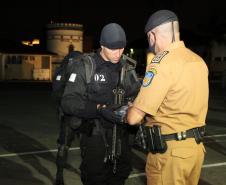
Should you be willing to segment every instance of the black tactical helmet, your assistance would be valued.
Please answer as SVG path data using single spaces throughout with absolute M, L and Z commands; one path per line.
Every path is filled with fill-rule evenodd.
M 175 13 L 169 10 L 160 10 L 156 12 L 151 15 L 148 20 L 145 27 L 145 33 L 146 33 L 158 26 L 162 24 L 174 21 L 178 21 L 178 19 Z
M 100 41 L 100 45 L 104 46 L 110 49 L 114 49 L 125 48 L 126 44 L 126 36 L 124 30 L 119 24 L 115 23 L 111 23 L 104 26 L 101 32 Z

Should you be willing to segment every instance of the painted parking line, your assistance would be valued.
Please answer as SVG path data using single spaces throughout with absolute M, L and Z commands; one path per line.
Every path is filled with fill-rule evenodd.
M 2 154 L 1 153 L 0 158 L 3 157 L 12 157 L 16 156 L 29 155 L 39 154 L 53 152 L 57 152 L 57 149 L 54 149 L 50 150 L 46 150 L 36 151 L 28 152 L 16 153 Z M 218 134 L 216 135 L 212 135 L 204 136 L 207 138 L 213 138 L 226 137 L 226 134 Z M 75 150 L 79 150 L 81 148 L 79 147 L 75 147 L 68 149 L 71 151 Z M 208 142 L 204 142 L 207 143 L 212 142 L 210 141 L 206 141 Z M 225 142 L 223 141 L 218 141 L 221 142 Z M 215 140 L 214 142 L 216 142 Z
M 202 168 L 208 168 L 213 167 L 226 166 L 226 162 L 221 162 L 223 163 L 219 163 L 207 164 L 203 165 Z
M 222 137 L 226 137 L 226 134 L 218 134 L 214 135 L 209 135 L 203 137 L 208 138 Z
M 204 140 L 204 144 L 207 143 L 225 143 L 226 141 L 225 139 L 222 139 L 226 137 L 226 134 L 217 134 L 215 135 L 208 135 L 204 137 L 208 140 Z M 207 139 L 212 139 L 210 138 L 215 139 L 212 141 Z
M 17 156 L 30 155 L 40 154 L 47 153 L 53 153 L 58 151 L 58 149 L 53 149 L 51 150 L 46 150 L 36 151 L 28 152 L 16 153 L 2 154 L 1 153 L 0 158 L 3 157 L 13 157 Z M 79 147 L 73 147 L 68 150 L 72 151 L 74 150 L 78 150 L 81 148 Z
M 213 141 L 204 141 L 204 144 L 208 144 L 207 143 L 209 144 L 210 143 L 216 144 L 217 143 L 226 143 L 226 140 L 215 140 Z
M 30 152 L 16 153 L 2 154 L 1 153 L 0 158 L 9 157 L 19 156 L 26 155 L 42 154 L 44 153 L 55 152 L 59 151 L 56 149 L 51 149 L 53 150 L 48 150 L 36 151 Z M 226 162 L 222 162 L 220 163 L 206 164 L 201 167 L 203 168 L 209 168 L 213 167 L 226 166 Z M 134 178 L 138 177 L 145 176 L 145 173 L 143 172 L 141 173 L 132 174 L 128 177 L 130 178 Z M 68 150 L 72 151 L 74 150 L 78 150 L 81 148 L 77 147 L 73 147 Z M 219 135 L 216 137 L 220 137 Z M 224 136 L 226 136 L 225 134 Z
M 138 173 L 134 174 L 129 175 L 128 179 L 129 178 L 134 178 L 142 176 L 143 176 L 147 175 L 144 173 Z

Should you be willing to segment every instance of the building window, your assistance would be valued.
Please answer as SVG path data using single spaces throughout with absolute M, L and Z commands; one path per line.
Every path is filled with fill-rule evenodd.
M 28 60 L 28 57 L 27 56 L 23 56 L 23 60 Z
M 30 60 L 33 61 L 35 60 L 35 57 L 34 56 L 30 56 Z
M 6 60 L 6 64 L 11 64 L 11 56 L 7 56 Z
M 8 56 L 6 60 L 6 64 L 22 64 L 22 57 L 20 56 Z
M 50 57 L 46 56 L 42 56 L 42 67 L 40 68 L 45 69 L 49 69 L 50 67 L 49 63 L 50 65 Z
M 18 64 L 22 64 L 22 56 L 17 56 L 16 59 L 16 63 Z

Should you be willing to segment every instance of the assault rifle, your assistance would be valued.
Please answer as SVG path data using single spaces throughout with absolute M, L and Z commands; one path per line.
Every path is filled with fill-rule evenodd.
M 119 81 L 117 86 L 116 89 L 113 90 L 114 96 L 114 104 L 122 106 L 125 105 L 125 92 L 124 85 L 126 72 L 130 70 L 135 69 L 136 65 L 136 61 L 129 57 L 125 55 L 123 55 L 121 61 L 121 62 L 123 65 L 123 66 L 119 75 Z M 120 137 L 116 137 L 118 136 L 117 131 L 117 123 L 115 123 L 113 127 L 112 146 L 112 148 L 110 158 L 114 165 L 113 166 L 113 173 L 116 173 L 117 165 L 117 160 L 118 158 L 121 154 L 121 139 Z M 138 80 L 134 70 L 132 71 L 134 72 L 133 74 L 134 78 Z M 126 111 L 124 106 L 123 110 L 124 112 Z M 128 108 L 127 106 L 126 110 Z M 123 123 L 123 120 L 122 121 Z
M 139 147 L 143 149 L 145 151 L 147 151 L 146 136 L 147 138 L 146 133 L 144 123 L 143 123 L 139 125 L 139 127 L 136 137 L 136 139 L 135 140 L 139 143 L 137 143 Z M 126 66 L 127 64 L 127 70 L 133 69 L 137 68 L 136 67 L 136 63 L 138 63 L 133 59 L 125 55 L 122 56 L 123 60 L 127 60 Z M 132 73 L 134 77 L 137 80 L 135 81 L 139 81 L 139 80 L 136 75 L 134 70 L 132 72 Z M 128 67 L 129 66 L 131 67 Z

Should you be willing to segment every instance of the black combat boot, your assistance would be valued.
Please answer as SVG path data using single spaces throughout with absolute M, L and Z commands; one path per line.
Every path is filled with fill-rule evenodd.
M 63 171 L 63 168 L 59 168 L 58 166 L 56 176 L 56 180 L 54 185 L 64 185 Z

